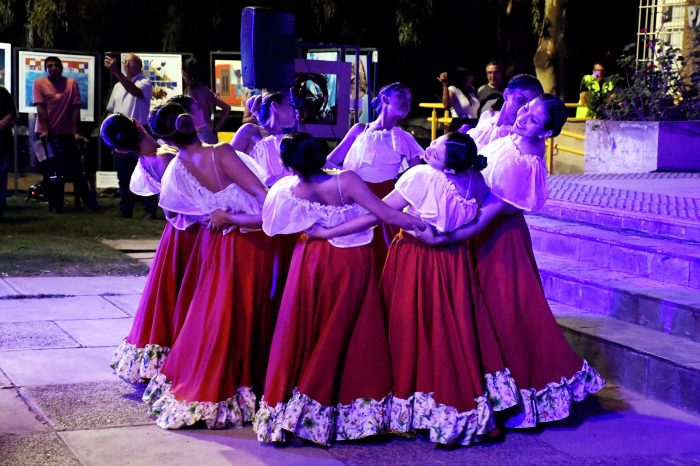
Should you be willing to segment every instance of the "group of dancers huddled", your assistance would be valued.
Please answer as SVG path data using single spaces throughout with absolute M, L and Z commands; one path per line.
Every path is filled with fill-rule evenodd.
M 143 395 L 160 428 L 175 429 L 202 423 L 211 429 L 252 425 L 260 442 L 284 442 L 296 436 L 324 446 L 381 434 L 413 435 L 422 431 L 439 444 L 466 445 L 498 436 L 507 428 L 527 428 L 568 417 L 572 404 L 603 388 L 602 377 L 572 350 L 557 325 L 543 293 L 524 213 L 538 209 L 547 201 L 545 139 L 560 133 L 567 111 L 559 98 L 545 94 L 536 78 L 521 74 L 509 81 L 502 111 L 484 115 L 475 129 L 442 135 L 425 150 L 397 124 L 409 114 L 411 91 L 399 82 L 383 87 L 373 102 L 379 116 L 369 124 L 355 124 L 329 155 L 311 134 L 289 131 L 296 123 L 288 92 L 267 94 L 255 108 L 259 123 L 243 124 L 230 143 L 204 144 L 195 133 L 201 111 L 193 99 L 180 95 L 151 113 L 148 130 L 120 114 L 111 115 L 102 125 L 102 138 L 117 151 L 139 151 L 141 156 L 130 186 L 138 194 L 158 194 L 167 220 L 130 332 L 118 348 L 111 363 L 118 376 L 130 382 L 149 382 Z

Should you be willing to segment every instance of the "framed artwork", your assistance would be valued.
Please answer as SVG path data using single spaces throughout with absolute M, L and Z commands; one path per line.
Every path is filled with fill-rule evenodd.
M 311 50 L 307 51 L 306 56 L 307 60 L 332 61 L 338 61 L 339 54 L 339 50 L 329 49 L 323 49 L 319 50 Z
M 292 93 L 299 120 L 298 128 L 320 138 L 341 139 L 349 129 L 350 76 L 351 70 L 351 63 L 312 60 L 296 59 L 295 64 L 296 79 L 292 89 Z
M 356 121 L 362 123 L 368 123 L 371 118 L 371 113 L 369 107 L 369 99 L 370 101 L 369 89 L 370 77 L 369 54 L 365 51 L 353 48 L 344 48 L 344 61 L 351 64 L 350 87 L 350 120 L 351 124 Z M 337 62 L 341 55 L 339 49 L 323 49 L 313 50 L 307 50 L 306 57 L 310 60 L 316 60 Z M 356 89 L 355 81 L 359 74 L 359 89 Z M 360 50 L 359 55 L 359 61 L 356 57 L 356 50 Z M 359 102 L 355 103 L 357 98 L 356 94 L 359 94 Z M 359 73 L 356 73 L 356 67 L 359 67 Z M 359 114 L 355 120 L 355 111 Z
M 242 76 L 242 64 L 241 60 L 219 59 L 214 59 L 214 83 L 213 90 L 222 100 L 230 105 L 232 111 L 243 111 L 249 92 L 247 88 L 243 85 Z
M 0 43 L 0 85 L 4 86 L 9 92 L 12 92 L 12 65 L 11 44 L 7 43 Z
M 33 101 L 33 85 L 35 80 L 46 75 L 44 68 L 44 59 L 49 56 L 56 56 L 61 59 L 63 66 L 63 76 L 75 80 L 79 88 L 81 100 L 81 121 L 93 122 L 95 118 L 95 93 L 96 59 L 95 55 L 87 55 L 58 52 L 52 52 L 28 50 L 18 50 L 18 61 L 19 113 L 36 113 L 36 107 Z
M 163 104 L 170 98 L 183 93 L 182 79 L 182 55 L 174 54 L 134 53 L 140 57 L 143 63 L 143 73 L 151 82 L 153 87 L 151 101 L 151 109 Z M 121 53 L 121 60 L 124 61 L 125 57 L 128 53 Z
M 358 111 L 357 121 L 361 123 L 368 123 L 370 120 L 369 97 L 370 69 L 368 54 L 360 53 L 358 58 L 352 50 L 346 52 L 345 61 L 351 63 L 350 99 L 351 119 L 354 120 L 355 102 L 359 94 L 359 100 L 357 103 L 357 113 Z M 356 86 L 356 81 L 359 76 L 359 87 Z M 359 64 L 359 73 L 355 72 Z

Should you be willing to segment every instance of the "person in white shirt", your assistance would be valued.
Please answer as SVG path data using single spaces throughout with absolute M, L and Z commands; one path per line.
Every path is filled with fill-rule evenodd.
M 124 72 L 122 72 L 118 58 L 114 54 L 108 53 L 105 57 L 104 64 L 118 82 L 114 85 L 107 107 L 109 113 L 120 113 L 139 122 L 143 125 L 147 125 L 152 91 L 152 85 L 149 79 L 142 74 L 143 62 L 136 54 L 126 54 L 122 62 Z M 131 176 L 138 162 L 138 153 L 113 155 L 113 163 L 119 180 L 120 202 L 119 208 L 122 218 L 131 218 L 133 214 L 133 209 L 137 199 L 136 195 L 132 193 L 129 187 Z M 144 198 L 146 214 L 151 218 L 156 218 L 157 208 L 157 196 L 149 196 Z

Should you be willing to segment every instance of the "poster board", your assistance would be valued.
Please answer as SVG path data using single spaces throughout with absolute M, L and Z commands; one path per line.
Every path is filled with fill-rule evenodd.
M 4 86 L 9 92 L 12 92 L 12 59 L 11 50 L 12 52 L 11 44 L 5 43 L 0 42 L 0 85 Z
M 350 80 L 351 63 L 312 60 L 296 59 L 295 64 L 296 79 L 292 91 L 299 116 L 299 131 L 304 131 L 320 138 L 340 139 L 347 133 L 349 126 Z
M 56 56 L 61 59 L 63 66 L 63 77 L 75 79 L 79 87 L 81 102 L 81 121 L 93 122 L 95 118 L 95 104 L 96 60 L 95 55 L 79 54 L 30 50 L 18 50 L 18 62 L 19 113 L 37 113 L 33 100 L 33 84 L 36 79 L 46 76 L 44 68 L 44 59 L 49 56 Z
M 151 82 L 153 87 L 150 108 L 152 109 L 163 104 L 170 98 L 183 93 L 182 78 L 182 64 L 183 60 L 181 54 L 134 53 L 143 61 L 143 73 Z M 122 53 L 121 57 L 122 63 L 129 53 Z
M 242 76 L 242 63 L 240 59 L 224 59 L 216 58 L 213 60 L 214 72 L 214 83 L 213 90 L 223 101 L 230 105 L 232 111 L 243 111 L 249 92 L 247 88 L 243 85 Z

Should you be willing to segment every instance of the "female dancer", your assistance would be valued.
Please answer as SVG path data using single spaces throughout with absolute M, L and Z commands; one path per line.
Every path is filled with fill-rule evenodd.
M 343 168 L 355 171 L 367 184 L 373 193 L 381 198 L 391 192 L 400 172 L 419 163 L 423 149 L 410 134 L 399 127 L 398 123 L 407 116 L 410 110 L 411 98 L 410 90 L 401 83 L 396 82 L 383 87 L 372 101 L 372 105 L 378 113 L 378 117 L 368 125 L 359 123 L 353 126 L 345 137 L 327 158 L 329 167 L 336 167 L 342 164 Z M 379 268 L 383 263 L 390 243 L 396 231 L 383 225 L 376 232 L 373 243 L 376 255 L 376 264 Z M 381 267 L 376 271 L 381 274 Z
M 166 169 L 160 203 L 162 207 L 179 214 L 207 216 L 209 228 L 202 228 L 195 244 L 199 261 L 190 264 L 185 274 L 175 313 L 184 316 L 179 335 L 159 373 L 152 379 L 144 394 L 144 400 L 152 404 L 151 410 L 157 417 L 156 425 L 167 429 L 180 428 L 203 420 L 209 428 L 236 426 L 253 419 L 256 398 L 253 388 L 261 382 L 270 343 L 260 336 L 270 332 L 264 327 L 273 326 L 270 296 L 272 277 L 272 256 L 269 252 L 269 239 L 261 232 L 249 231 L 260 225 L 260 210 L 266 191 L 264 186 L 243 160 L 228 144 L 206 145 L 197 139 L 192 118 L 181 105 L 167 104 L 159 110 L 155 120 L 155 130 L 165 141 L 179 148 L 178 156 Z
M 402 231 L 396 237 L 390 246 L 381 281 L 382 294 L 387 308 L 393 376 L 392 431 L 405 433 L 418 429 L 428 429 L 431 440 L 438 443 L 467 445 L 479 437 L 483 437 L 495 428 L 491 402 L 497 407 L 512 406 L 516 388 L 506 374 L 497 349 L 481 356 L 478 341 L 486 333 L 493 341 L 493 329 L 481 318 L 485 312 L 473 271 L 475 261 L 465 241 L 441 247 L 429 247 Z M 485 158 L 478 155 L 474 141 L 464 133 L 449 133 L 434 141 L 423 156 L 427 164 L 411 168 L 399 179 L 394 190 L 383 201 L 398 211 L 408 207 L 408 213 L 418 216 L 439 233 L 450 232 L 470 222 L 476 217 L 479 205 L 489 194 L 480 171 L 486 164 Z M 319 237 L 347 234 L 377 219 L 369 215 L 331 229 L 315 229 L 310 234 Z M 485 383 L 481 362 L 486 356 L 493 361 L 492 366 L 500 365 L 500 370 L 487 374 Z
M 329 445 L 335 440 L 352 440 L 384 432 L 388 426 L 391 385 L 391 370 L 382 308 L 374 274 L 370 229 L 329 241 L 309 239 L 304 235 L 296 245 L 274 335 L 264 394 L 253 425 L 259 440 L 265 442 L 282 442 L 288 432 L 322 445 Z M 383 221 L 409 229 L 419 229 L 425 227 L 419 219 L 391 209 L 374 196 L 356 174 L 350 171 L 332 174 L 321 171 L 326 160 L 316 140 L 307 133 L 297 133 L 282 139 L 282 156 L 284 163 L 297 175 L 282 179 L 271 188 L 263 208 L 263 230 L 271 235 L 304 231 L 316 224 L 331 227 L 365 213 L 367 209 Z
M 486 146 L 482 152 L 490 163 L 483 173 L 491 193 L 482 206 L 480 215 L 474 222 L 450 233 L 436 236 L 430 231 L 420 235 L 428 244 L 442 244 L 461 241 L 472 236 L 477 262 L 476 270 L 480 289 L 485 301 L 489 317 L 496 330 L 496 341 L 488 341 L 488 335 L 479 335 L 482 354 L 487 352 L 484 345 L 497 345 L 509 370 L 519 389 L 521 399 L 517 407 L 504 412 L 506 426 L 516 428 L 534 427 L 537 422 L 554 421 L 568 417 L 572 401 L 579 401 L 602 388 L 605 380 L 575 353 L 566 341 L 551 312 L 543 291 L 527 225 L 522 211 L 532 211 L 541 207 L 547 199 L 546 170 L 544 158 L 545 138 L 558 135 L 566 119 L 566 109 L 559 98 L 546 94 L 534 99 L 522 108 L 513 126 L 513 133 Z M 485 371 L 492 369 L 485 363 Z
M 167 221 L 151 266 L 145 287 L 138 306 L 130 332 L 116 350 L 110 364 L 120 378 L 133 383 L 146 381 L 154 376 L 163 363 L 177 334 L 173 312 L 185 269 L 190 259 L 199 224 L 194 222 L 187 222 L 180 216 L 166 212 Z M 139 161 L 131 177 L 130 188 L 136 195 L 158 195 L 161 190 L 161 179 L 167 166 L 175 155 L 168 147 L 159 145 L 138 123 L 121 114 L 112 114 L 101 125 L 101 135 L 105 143 L 117 153 L 140 153 Z
M 234 136 L 230 143 L 234 149 L 250 155 L 259 165 L 265 169 L 266 175 L 265 183 L 270 186 L 278 179 L 291 173 L 284 167 L 279 156 L 279 144 L 285 129 L 293 128 L 296 122 L 295 114 L 290 102 L 290 96 L 279 92 L 275 92 L 266 95 L 260 99 L 260 103 L 257 107 L 256 115 L 260 124 L 248 123 L 241 126 Z
M 473 139 L 479 150 L 491 142 L 510 133 L 519 111 L 526 103 L 543 94 L 542 85 L 536 77 L 526 74 L 519 74 L 510 80 L 503 94 L 504 103 L 500 111 L 492 111 L 484 113 L 479 120 L 476 127 L 466 131 Z

